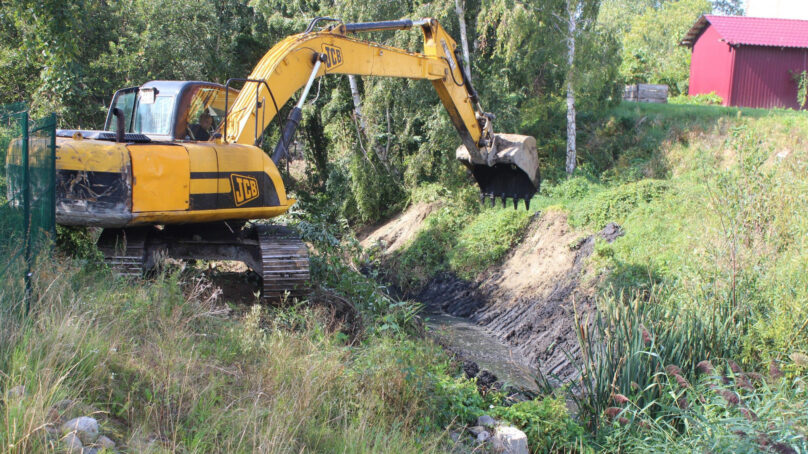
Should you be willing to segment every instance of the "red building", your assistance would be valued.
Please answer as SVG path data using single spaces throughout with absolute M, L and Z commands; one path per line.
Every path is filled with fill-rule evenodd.
M 681 44 L 692 48 L 689 90 L 689 95 L 716 93 L 722 97 L 724 105 L 749 107 L 770 108 L 778 107 L 799 108 L 797 100 L 798 83 L 794 77 L 808 69 L 808 21 L 798 20 L 706 15 L 701 17 L 686 35 Z

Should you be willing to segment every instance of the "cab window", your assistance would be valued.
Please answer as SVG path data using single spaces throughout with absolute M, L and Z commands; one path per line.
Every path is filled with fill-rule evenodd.
M 144 134 L 167 135 L 171 134 L 171 130 L 175 96 L 161 96 L 159 95 L 154 98 L 154 102 L 149 103 L 143 102 L 139 95 L 135 111 L 132 132 Z
M 113 108 L 117 108 L 124 112 L 124 116 L 126 128 L 126 132 L 130 132 L 132 115 L 134 108 L 138 88 L 136 87 L 118 90 L 113 99 L 104 130 L 109 131 L 116 131 L 117 127 L 117 123 L 111 114 Z
M 204 141 L 210 140 L 215 132 L 219 127 L 225 116 L 225 89 L 222 87 L 196 87 L 192 93 L 184 115 L 184 121 L 186 125 L 185 137 L 187 140 Z M 229 101 L 232 104 L 239 93 L 235 90 L 230 90 Z

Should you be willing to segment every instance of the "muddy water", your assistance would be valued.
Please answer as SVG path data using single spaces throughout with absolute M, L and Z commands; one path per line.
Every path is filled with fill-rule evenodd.
M 428 333 L 436 338 L 445 347 L 458 355 L 461 359 L 475 361 L 481 370 L 488 370 L 498 377 L 498 381 L 523 389 L 538 391 L 535 381 L 536 371 L 527 365 L 528 361 L 483 328 L 471 322 L 467 319 L 453 316 L 443 313 L 425 314 Z

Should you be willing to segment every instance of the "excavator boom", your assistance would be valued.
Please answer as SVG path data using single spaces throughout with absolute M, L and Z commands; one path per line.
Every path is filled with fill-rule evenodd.
M 310 84 L 314 78 L 330 74 L 399 77 L 431 81 L 463 143 L 455 156 L 472 170 L 483 196 L 529 200 L 540 186 L 535 139 L 526 136 L 494 134 L 492 124 L 493 115 L 483 112 L 476 93 L 458 60 L 457 44 L 435 19 L 428 18 L 416 21 L 409 20 L 333 25 L 321 31 L 312 31 L 318 19 L 314 20 L 306 32 L 286 38 L 271 49 L 256 66 L 245 85 L 229 110 L 223 129 L 224 141 L 245 144 L 256 144 L 279 110 L 299 89 Z M 424 48 L 421 54 L 355 38 L 355 33 L 385 30 L 403 30 L 420 26 L 424 34 Z M 274 160 L 281 159 L 302 114 L 292 110 Z

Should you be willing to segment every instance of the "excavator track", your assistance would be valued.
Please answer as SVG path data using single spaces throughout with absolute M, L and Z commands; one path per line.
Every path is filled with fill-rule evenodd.
M 310 277 L 308 249 L 296 233 L 286 226 L 272 225 L 256 225 L 261 255 L 262 296 L 265 300 L 272 301 L 282 300 L 288 292 L 289 297 L 303 297 L 308 290 Z
M 97 246 L 104 256 L 105 261 L 117 275 L 135 278 L 156 267 L 161 258 L 170 258 L 182 260 L 218 260 L 241 261 L 262 277 L 261 294 L 264 302 L 275 302 L 290 298 L 303 298 L 309 290 L 309 256 L 307 246 L 291 228 L 280 225 L 245 225 L 235 228 L 225 223 L 213 223 L 181 226 L 171 226 L 160 229 L 152 227 L 137 227 L 122 229 L 105 229 L 98 241 Z
M 105 229 L 97 242 L 98 249 L 103 253 L 105 263 L 117 274 L 129 278 L 137 278 L 143 275 L 146 258 L 145 233 L 139 229 Z

